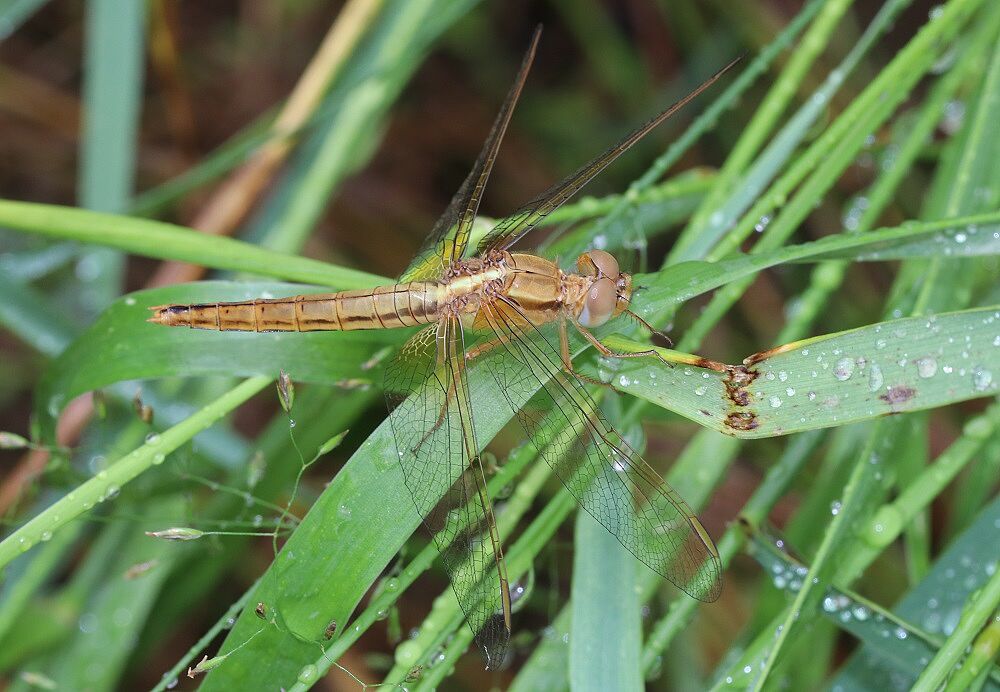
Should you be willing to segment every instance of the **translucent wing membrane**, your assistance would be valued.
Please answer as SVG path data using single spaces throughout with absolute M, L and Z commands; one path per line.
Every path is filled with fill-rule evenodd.
M 467 177 L 432 230 L 410 267 L 399 279 L 405 281 L 440 278 L 446 268 L 462 257 L 465 252 L 486 184 L 491 173 L 498 151 L 531 66 L 540 37 L 541 27 L 536 29 L 517 76 L 499 112 L 477 160 Z
M 447 319 L 413 336 L 386 370 L 386 393 L 391 412 L 390 419 L 407 487 L 436 544 L 461 606 L 489 668 L 496 668 L 502 662 L 510 632 L 509 593 L 500 548 L 475 437 L 470 398 L 465 375 L 464 342 L 460 324 L 454 319 Z
M 685 503 L 603 418 L 581 381 L 564 370 L 556 345 L 558 338 L 549 325 L 540 330 L 529 321 L 516 304 L 504 298 L 485 308 L 485 316 L 503 347 L 486 357 L 493 359 L 490 367 L 530 440 L 554 439 L 538 452 L 584 509 L 606 528 L 639 560 L 693 597 L 704 601 L 716 600 L 720 591 L 720 560 L 710 537 Z M 513 402 L 530 395 L 539 388 L 536 409 L 516 407 Z
M 478 255 L 494 249 L 507 249 L 544 219 L 549 214 L 556 210 L 611 163 L 657 126 L 669 118 L 716 81 L 740 60 L 736 59 L 727 65 L 686 96 L 649 120 L 615 145 L 586 164 L 577 171 L 550 188 L 509 216 L 500 221 L 478 246 Z

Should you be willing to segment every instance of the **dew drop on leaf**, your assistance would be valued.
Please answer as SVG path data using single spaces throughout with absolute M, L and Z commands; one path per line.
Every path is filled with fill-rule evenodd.
M 993 377 L 991 371 L 978 367 L 973 370 L 973 386 L 976 391 L 985 391 L 989 388 L 993 381 Z
M 838 360 L 834 368 L 833 373 L 835 378 L 840 381 L 846 381 L 852 376 L 855 366 L 853 359 L 845 357 Z
M 923 357 L 914 360 L 918 374 L 921 378 L 927 379 L 932 377 L 936 374 L 938 367 L 937 361 L 931 357 Z

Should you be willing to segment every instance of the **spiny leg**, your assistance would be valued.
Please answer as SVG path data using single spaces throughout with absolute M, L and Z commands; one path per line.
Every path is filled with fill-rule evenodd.
M 641 351 L 629 352 L 624 352 L 614 351 L 606 346 L 599 340 L 588 330 L 578 323 L 574 321 L 573 323 L 578 332 L 600 352 L 604 357 L 625 358 L 654 357 L 668 367 L 674 367 L 673 363 L 667 361 L 656 349 L 649 349 Z M 563 325 L 563 330 L 565 329 L 565 325 Z
M 576 371 L 573 366 L 569 347 L 568 332 L 566 326 L 566 320 L 560 320 L 558 331 L 560 343 L 560 357 L 563 368 L 567 373 L 581 380 L 598 386 L 611 387 L 610 383 L 585 375 Z M 604 348 L 602 343 L 599 348 Z M 579 324 L 576 328 L 580 329 Z

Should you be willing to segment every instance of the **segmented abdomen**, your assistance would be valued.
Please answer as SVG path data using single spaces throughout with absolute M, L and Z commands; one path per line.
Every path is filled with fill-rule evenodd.
M 247 301 L 158 306 L 151 308 L 155 314 L 147 321 L 164 325 L 223 331 L 252 331 L 256 332 L 352 330 L 402 327 L 433 322 L 438 319 L 443 292 L 442 284 L 434 282 L 413 282 L 379 287 L 374 289 L 347 291 L 329 294 L 305 295 L 275 299 L 259 299 Z

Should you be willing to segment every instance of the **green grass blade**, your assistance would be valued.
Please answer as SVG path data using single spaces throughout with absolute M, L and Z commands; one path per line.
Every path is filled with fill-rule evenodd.
M 45 4 L 48 0 L 0 0 L 0 42 L 5 39 L 17 30 L 20 25 L 26 21 Z
M 636 580 L 637 563 L 608 531 L 585 512 L 578 512 L 576 521 L 569 656 L 570 683 L 573 690 L 640 690 L 644 688 L 639 662 L 641 625 Z
M 120 3 L 115 0 L 95 0 L 87 4 L 83 99 L 83 115 L 78 195 L 80 206 L 99 211 L 116 212 L 126 209 L 133 192 L 137 150 L 136 146 L 144 71 L 145 3 Z M 86 249 L 78 261 L 82 274 L 81 298 L 90 309 L 98 311 L 120 294 L 125 259 L 118 253 L 105 249 Z
M 42 294 L 32 287 L 0 274 L 0 295 L 4 296 L 0 303 L 0 325 L 16 335 L 41 353 L 50 356 L 56 355 L 68 345 L 77 332 L 77 328 L 67 317 Z
M 829 2 L 803 39 L 801 49 L 796 51 L 747 127 L 727 159 L 715 186 L 672 249 L 667 261 L 671 263 L 705 256 L 713 246 L 740 217 L 792 155 L 862 58 L 872 46 L 886 31 L 908 0 L 886 3 L 842 62 L 829 74 L 824 82 L 800 108 L 749 168 L 750 158 L 757 150 L 792 96 L 819 52 L 828 43 L 830 35 L 850 3 Z
M 998 307 L 937 315 L 931 318 L 908 318 L 795 342 L 754 357 L 746 373 L 733 376 L 684 364 L 671 368 L 647 358 L 625 360 L 612 384 L 619 390 L 647 400 L 721 432 L 742 437 L 767 437 L 874 419 L 888 415 L 934 407 L 995 394 L 1000 388 L 1000 349 L 994 344 L 998 336 Z M 628 352 L 649 348 L 612 335 L 605 340 L 610 347 Z
M 187 419 L 159 435 L 152 437 L 144 444 L 96 475 L 16 529 L 0 543 L 0 567 L 5 566 L 18 555 L 34 547 L 69 523 L 116 494 L 126 484 L 147 470 L 163 462 L 165 456 L 190 440 L 195 434 L 208 427 L 269 384 L 272 378 L 256 377 L 245 381 Z
M 177 520 L 184 516 L 184 503 L 181 497 L 171 496 L 147 501 L 142 508 L 124 543 L 118 547 L 113 560 L 106 564 L 105 582 L 90 597 L 73 638 L 62 648 L 57 663 L 46 671 L 61 688 L 70 689 L 115 690 L 134 649 L 135 640 L 145 625 L 164 581 L 169 577 L 176 554 L 169 546 L 145 536 L 143 531 L 161 528 L 163 521 L 172 517 Z M 125 579 L 124 574 L 131 566 L 156 559 L 157 567 L 137 579 Z
M 0 224 L 15 229 L 51 237 L 109 246 L 130 253 L 157 258 L 192 262 L 209 267 L 239 271 L 308 283 L 320 284 L 343 290 L 373 286 L 387 281 L 381 277 L 295 255 L 284 255 L 230 238 L 206 235 L 184 227 L 162 222 L 64 207 L 3 200 L 0 204 Z
M 411 2 L 387 3 L 370 31 L 370 36 L 359 49 L 357 59 L 345 67 L 336 87 L 326 99 L 339 105 L 325 126 L 320 126 L 291 163 L 289 174 L 251 228 L 247 237 L 259 241 L 262 246 L 280 252 L 296 252 L 303 246 L 340 183 L 370 156 L 382 131 L 381 123 L 387 112 L 422 61 L 427 49 L 444 29 L 470 9 L 474 1 L 415 0 Z
M 357 385 L 365 364 L 382 348 L 399 342 L 405 333 L 400 330 L 382 330 L 309 334 L 289 333 L 268 335 L 169 328 L 144 322 L 151 315 L 147 307 L 166 302 L 190 303 L 206 300 L 241 300 L 270 295 L 274 297 L 310 288 L 299 285 L 259 283 L 207 282 L 152 289 L 137 293 L 117 301 L 77 340 L 50 364 L 36 391 L 36 422 L 44 439 L 51 439 L 56 417 L 66 403 L 79 394 L 125 380 L 172 376 L 217 375 L 237 376 L 264 375 L 275 378 L 282 369 L 295 380 L 334 384 L 350 378 Z
M 996 527 L 1000 517 L 1000 499 L 994 499 L 967 528 L 939 556 L 924 579 L 907 593 L 893 609 L 894 614 L 903 620 L 919 624 L 928 634 L 939 641 L 957 628 L 963 610 L 971 593 L 985 584 L 995 570 L 996 556 L 982 550 L 982 546 L 995 544 Z M 908 688 L 913 684 L 922 665 L 909 665 L 902 668 L 890 668 L 884 665 L 883 656 L 875 642 L 867 641 L 831 682 L 846 688 L 888 689 L 891 679 L 903 675 L 903 684 Z M 1000 676 L 994 667 L 993 679 L 987 688 L 1000 690 Z

